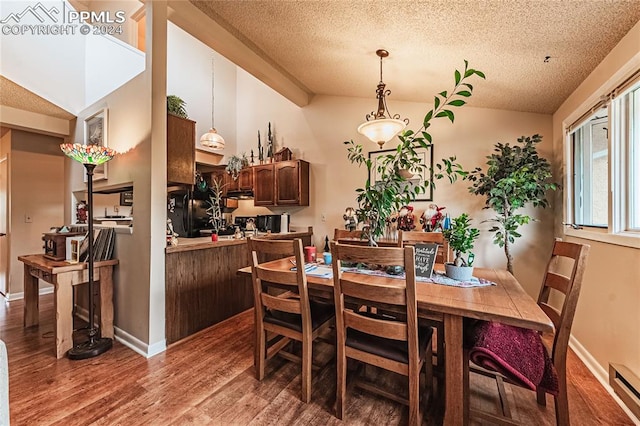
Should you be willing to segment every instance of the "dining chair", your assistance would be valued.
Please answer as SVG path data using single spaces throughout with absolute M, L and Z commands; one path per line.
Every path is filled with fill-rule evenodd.
M 336 228 L 334 230 L 334 236 L 333 241 L 337 242 L 341 239 L 350 238 L 355 238 L 359 239 L 362 238 L 363 231 L 361 230 L 353 230 L 353 231 Z
M 495 323 L 479 322 L 471 329 L 465 331 L 469 339 L 464 357 L 465 379 L 465 394 L 468 398 L 468 371 L 495 378 L 501 402 L 502 414 L 497 415 L 476 410 L 470 410 L 467 414 L 499 424 L 516 424 L 512 419 L 505 392 L 504 382 L 523 387 L 536 391 L 538 405 L 546 405 L 546 392 L 554 396 L 556 419 L 556 424 L 566 426 L 570 425 L 566 378 L 566 360 L 571 329 L 580 292 L 582 280 L 590 245 L 567 242 L 556 240 L 547 267 L 537 302 L 540 307 L 553 322 L 555 329 L 550 355 L 539 333 L 533 330 Z M 564 300 L 558 309 L 548 302 L 553 290 L 564 294 Z M 559 271 L 571 267 L 569 275 L 563 275 Z M 470 361 L 482 368 L 470 366 Z
M 382 368 L 408 377 L 408 400 L 390 392 L 381 390 L 377 384 L 358 380 L 354 381 L 358 386 L 409 406 L 409 425 L 421 424 L 420 397 L 420 373 L 424 366 L 427 387 L 431 391 L 432 383 L 431 354 L 431 327 L 418 327 L 417 315 L 416 287 L 414 261 L 414 248 L 382 248 L 348 245 L 332 242 L 331 247 L 333 263 L 334 296 L 336 315 L 337 361 L 336 417 L 344 419 L 347 375 L 347 358 Z M 389 266 L 402 265 L 405 270 L 406 279 L 386 278 L 373 282 L 370 275 L 342 272 L 340 264 L 344 261 Z M 395 317 L 357 311 L 350 308 L 352 300 L 369 305 L 382 305 L 387 311 L 396 311 L 403 314 Z
M 302 379 L 301 400 L 308 403 L 311 397 L 312 369 L 312 344 L 324 330 L 332 324 L 334 319 L 334 309 L 331 304 L 313 301 L 309 299 L 306 273 L 304 268 L 292 266 L 291 271 L 280 271 L 269 269 L 268 263 L 259 263 L 258 259 L 263 255 L 267 255 L 281 258 L 291 256 L 297 265 L 304 265 L 303 249 L 301 239 L 287 240 L 247 239 L 251 259 L 255 310 L 255 360 L 256 378 L 262 382 L 265 374 L 265 363 L 277 353 L 284 358 L 302 363 Z M 283 351 L 292 339 L 302 343 L 302 354 L 301 358 L 291 353 Z
M 414 246 L 417 243 L 434 243 L 439 244 L 438 251 L 436 257 L 436 263 L 444 264 L 451 261 L 451 251 L 447 240 L 445 240 L 443 234 L 439 232 L 407 231 L 398 230 L 398 247 Z M 436 358 L 436 364 L 441 373 L 438 377 L 442 376 L 444 365 L 444 325 L 442 321 L 433 320 L 429 320 L 429 324 L 436 329 L 436 350 L 435 354 Z

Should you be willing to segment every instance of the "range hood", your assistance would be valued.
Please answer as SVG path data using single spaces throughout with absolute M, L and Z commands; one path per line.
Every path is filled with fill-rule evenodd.
M 227 193 L 226 197 L 232 199 L 242 199 L 240 200 L 252 199 L 254 198 L 254 194 L 252 190 L 229 190 Z

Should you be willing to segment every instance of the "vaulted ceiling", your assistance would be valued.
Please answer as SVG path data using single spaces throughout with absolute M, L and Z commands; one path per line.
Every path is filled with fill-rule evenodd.
M 474 106 L 549 114 L 554 112 L 623 37 L 640 19 L 640 3 L 636 0 L 459 0 L 441 1 L 289 0 L 210 1 L 189 0 L 196 6 L 246 45 L 300 88 L 311 95 L 318 94 L 375 98 L 375 87 L 379 80 L 379 60 L 374 52 L 381 47 L 391 53 L 384 63 L 384 81 L 392 92 L 388 100 L 391 105 L 394 100 L 432 102 L 433 95 L 452 86 L 454 69 L 464 67 L 463 59 L 487 75 L 486 82 L 479 82 L 470 104 Z

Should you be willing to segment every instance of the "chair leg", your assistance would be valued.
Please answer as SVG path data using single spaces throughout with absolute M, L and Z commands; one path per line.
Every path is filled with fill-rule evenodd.
M 341 420 L 344 418 L 344 410 L 345 412 L 344 402 L 346 391 L 347 359 L 346 361 L 345 350 L 342 345 L 338 345 L 337 350 L 337 377 L 336 400 L 336 417 Z
M 569 415 L 568 398 L 566 380 L 566 374 L 559 375 L 558 379 L 559 391 L 558 395 L 554 399 L 555 404 L 556 420 L 556 424 L 559 426 L 569 426 L 570 424 Z
M 409 425 L 420 425 L 420 406 L 419 402 L 420 398 L 419 385 L 419 377 L 409 377 L 409 388 L 410 386 L 409 395 Z
M 308 336 L 304 336 L 302 344 L 302 402 L 309 403 L 311 398 L 312 368 L 312 339 Z
M 256 377 L 257 380 L 262 381 L 264 377 L 265 372 L 266 354 L 266 332 L 263 330 L 258 330 L 256 333 L 255 363 Z
M 546 406 L 546 392 L 543 390 L 539 388 L 536 391 L 537 397 L 537 401 L 538 405 L 542 406 Z
M 464 402 L 463 407 L 463 424 L 468 425 L 470 420 L 470 386 L 469 351 L 468 349 L 463 349 L 463 396 Z

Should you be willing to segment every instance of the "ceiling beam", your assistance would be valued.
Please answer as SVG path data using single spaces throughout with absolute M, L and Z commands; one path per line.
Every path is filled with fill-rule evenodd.
M 0 124 L 7 127 L 22 130 L 27 130 L 33 132 L 57 136 L 67 137 L 71 135 L 71 124 L 70 120 L 52 117 L 47 115 L 36 113 L 11 107 L 4 105 L 0 105 Z M 75 116 L 72 120 L 75 122 Z
M 278 69 L 262 56 L 234 36 L 219 24 L 190 2 L 182 0 L 169 0 L 168 19 L 188 33 L 261 81 L 292 102 L 300 107 L 308 105 L 313 95 L 290 77 Z

